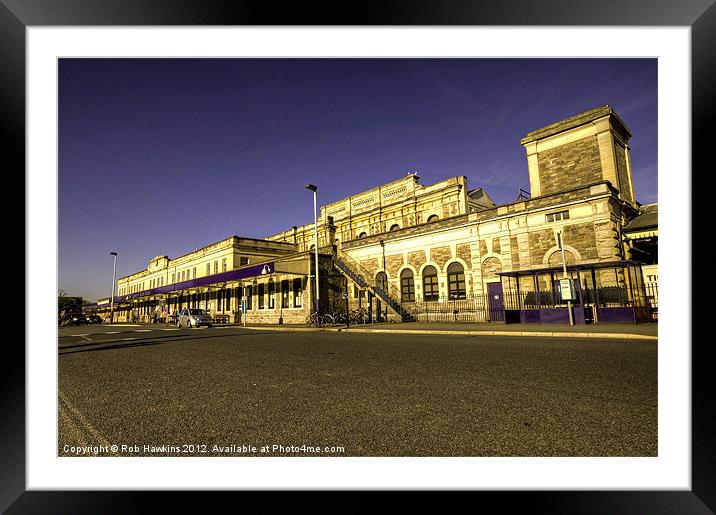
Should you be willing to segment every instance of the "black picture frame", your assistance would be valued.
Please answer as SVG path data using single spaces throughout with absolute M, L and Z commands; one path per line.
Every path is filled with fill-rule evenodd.
M 713 163 L 707 161 L 710 144 L 709 137 L 716 104 L 716 5 L 713 0 L 691 0 L 687 2 L 636 0 L 590 2 L 582 0 L 547 0 L 543 2 L 511 0 L 495 3 L 458 0 L 436 2 L 374 1 L 354 3 L 352 10 L 337 2 L 329 11 L 319 4 L 289 3 L 279 9 L 271 3 L 222 0 L 123 0 L 0 0 L 0 127 L 4 152 L 5 219 L 17 220 L 18 207 L 9 202 L 9 197 L 24 198 L 16 193 L 25 189 L 25 29 L 30 26 L 195 25 L 511 25 L 577 26 L 600 25 L 682 26 L 691 28 L 692 118 L 692 168 L 705 170 L 697 174 L 700 196 L 692 195 L 693 234 L 708 234 L 707 195 L 714 180 Z M 684 321 L 683 345 L 692 345 L 692 489 L 688 491 L 476 492 L 480 502 L 500 502 L 500 510 L 521 507 L 533 512 L 568 513 L 710 513 L 716 511 L 714 430 L 715 408 L 710 382 L 709 338 L 703 329 L 709 303 L 698 301 L 698 290 L 692 297 L 692 322 Z M 236 493 L 143 492 L 51 491 L 25 491 L 25 372 L 24 331 L 17 337 L 5 338 L 0 383 L 3 417 L 0 426 L 0 508 L 8 513 L 131 513 L 148 511 L 147 506 L 157 502 L 165 512 L 214 511 L 207 503 L 209 496 L 227 499 Z M 6 276 L 6 294 L 1 297 L 2 313 L 17 312 L 18 304 L 25 305 L 24 278 L 33 272 L 25 267 L 25 226 L 12 222 L 5 230 L 6 251 L 2 259 Z M 321 503 L 311 494 L 289 499 L 295 510 L 316 510 Z M 355 510 L 366 500 L 353 492 L 328 509 Z M 713 269 L 713 257 L 692 253 L 692 271 Z M 239 492 L 243 503 L 277 493 Z M 25 274 L 7 274 L 8 270 L 24 270 Z M 689 237 L 685 237 L 685 249 L 691 250 Z M 423 505 L 422 494 L 411 497 Z M 25 318 L 37 315 L 28 310 Z

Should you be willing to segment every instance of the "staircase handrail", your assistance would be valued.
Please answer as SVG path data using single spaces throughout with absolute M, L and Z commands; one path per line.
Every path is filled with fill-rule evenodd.
M 412 315 L 411 311 L 407 307 L 403 305 L 401 292 L 387 280 L 385 281 L 386 290 L 374 285 L 370 278 L 372 274 L 368 271 L 354 259 L 344 252 L 338 251 L 336 257 L 351 269 L 358 274 L 367 287 L 389 304 L 400 314 Z

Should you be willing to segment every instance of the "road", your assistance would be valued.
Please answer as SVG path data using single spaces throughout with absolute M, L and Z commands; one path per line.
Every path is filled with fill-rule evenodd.
M 657 343 L 609 340 L 494 336 L 490 337 L 312 332 L 268 332 L 236 327 L 181 329 L 166 327 L 89 326 L 59 329 L 59 456 L 495 456 L 657 456 Z

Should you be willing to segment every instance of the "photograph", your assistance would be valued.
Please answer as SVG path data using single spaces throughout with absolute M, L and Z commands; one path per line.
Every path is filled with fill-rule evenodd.
M 288 6 L 283 13 L 242 2 L 98 3 L 0 0 L 1 122 L 7 150 L 6 192 L 25 199 L 25 224 L 6 224 L 6 239 L 19 247 L 5 256 L 9 291 L 24 289 L 24 347 L 8 337 L 4 356 L 0 504 L 2 513 L 132 513 L 157 512 L 228 511 L 223 501 L 285 503 L 291 511 L 320 511 L 313 492 L 331 494 L 331 511 L 372 511 L 370 492 L 464 492 L 477 502 L 495 500 L 509 511 L 548 513 L 713 513 L 713 398 L 702 329 L 709 303 L 696 301 L 707 288 L 695 288 L 709 253 L 692 253 L 692 237 L 709 218 L 703 194 L 711 189 L 705 159 L 713 116 L 715 7 L 707 0 L 672 6 L 635 1 L 617 5 L 549 1 L 545 4 L 363 5 L 349 16 Z M 4 311 L 18 309 L 8 294 Z
M 659 61 L 652 58 L 63 58 L 57 60 L 58 313 L 57 457 L 658 457 L 658 114 Z

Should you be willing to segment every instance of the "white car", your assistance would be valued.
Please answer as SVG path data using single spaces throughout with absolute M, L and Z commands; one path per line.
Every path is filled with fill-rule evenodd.
M 177 327 L 185 326 L 188 327 L 198 327 L 204 325 L 210 328 L 213 324 L 213 319 L 204 309 L 192 309 L 184 308 L 179 314 L 176 323 Z

